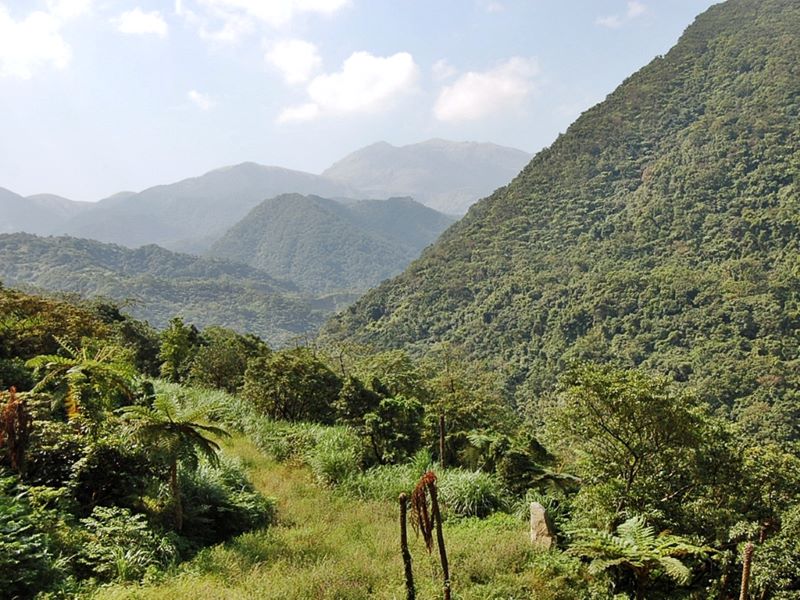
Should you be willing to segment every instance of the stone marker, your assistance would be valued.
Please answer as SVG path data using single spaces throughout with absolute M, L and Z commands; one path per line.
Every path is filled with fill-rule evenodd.
M 556 537 L 548 522 L 546 512 L 543 506 L 537 502 L 530 503 L 530 529 L 531 543 L 538 548 L 542 550 L 547 550 L 555 547 Z

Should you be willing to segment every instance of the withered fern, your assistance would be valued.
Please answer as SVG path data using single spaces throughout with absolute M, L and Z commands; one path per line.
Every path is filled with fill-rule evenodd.
M 0 415 L 0 447 L 7 447 L 10 467 L 17 472 L 22 472 L 26 448 L 30 437 L 31 417 L 24 400 L 16 396 L 16 390 L 13 386 L 9 391 L 9 398 Z
M 444 542 L 441 513 L 439 507 L 435 473 L 428 471 L 422 477 L 413 491 L 411 500 L 412 512 L 412 526 L 417 534 L 422 534 L 428 552 L 432 553 L 433 543 L 433 533 L 435 528 L 443 577 L 443 594 L 444 600 L 450 600 L 451 596 L 449 565 Z M 428 497 L 430 497 L 430 511 L 428 507 Z

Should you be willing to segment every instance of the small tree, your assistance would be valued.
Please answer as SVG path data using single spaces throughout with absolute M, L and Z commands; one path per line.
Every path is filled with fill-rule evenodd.
M 273 353 L 272 355 L 251 360 L 247 369 L 242 393 L 244 398 L 264 414 L 272 418 L 290 421 L 311 421 L 330 423 L 335 419 L 333 406 L 337 399 L 341 388 L 341 380 L 306 348 L 298 348 Z
M 210 434 L 219 437 L 229 437 L 228 433 L 222 429 L 214 426 L 204 425 L 199 422 L 206 416 L 208 409 L 187 413 L 181 412 L 173 399 L 166 396 L 158 396 L 151 407 L 137 405 L 124 408 L 123 415 L 131 426 L 135 436 L 145 444 L 152 447 L 167 464 L 167 479 L 174 506 L 175 525 L 177 530 L 181 530 L 183 523 L 183 512 L 178 479 L 178 463 L 181 462 L 193 469 L 197 467 L 200 455 L 204 457 L 213 465 L 218 465 L 219 461 L 217 453 L 220 449 L 217 443 L 205 435 Z
M 237 392 L 243 384 L 248 361 L 259 356 L 267 356 L 270 352 L 269 347 L 258 337 L 251 335 L 241 335 L 233 331 L 219 327 L 210 327 L 203 330 L 203 345 L 196 351 L 189 373 L 190 383 L 224 390 L 232 394 Z
M 162 334 L 159 355 L 161 363 L 160 369 L 162 377 L 173 382 L 183 382 L 189 374 L 196 353 L 201 344 L 201 340 L 199 332 L 194 325 L 186 326 L 181 318 L 176 317 L 171 320 L 169 325 Z
M 696 474 L 702 430 L 701 412 L 693 407 L 691 398 L 675 394 L 668 380 L 652 377 L 638 370 L 623 371 L 592 365 L 583 365 L 569 373 L 561 382 L 556 402 L 549 410 L 546 418 L 545 441 L 583 482 L 581 498 L 591 499 L 592 509 L 597 512 L 596 524 L 614 525 L 630 512 L 643 513 L 656 508 L 663 511 L 671 506 L 677 511 L 684 496 L 697 488 Z

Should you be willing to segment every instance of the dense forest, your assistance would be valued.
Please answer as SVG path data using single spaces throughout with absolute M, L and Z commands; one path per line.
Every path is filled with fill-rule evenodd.
M 360 201 L 345 204 L 315 196 L 289 194 L 266 200 L 255 208 L 209 248 L 208 255 L 253 266 L 279 279 L 291 281 L 312 294 L 340 291 L 361 292 L 400 272 L 444 231 L 454 219 L 424 206 L 409 198 L 392 198 L 385 200 Z
M 219 325 L 259 335 L 273 344 L 286 343 L 292 339 L 313 334 L 338 304 L 352 300 L 352 295 L 302 295 L 293 283 L 276 280 L 264 272 L 246 265 L 176 253 L 151 244 L 135 249 L 83 239 L 66 237 L 42 237 L 26 234 L 0 235 L 0 277 L 9 284 L 56 292 L 74 293 L 86 298 L 104 298 L 123 303 L 130 314 L 148 321 L 155 327 L 165 327 L 175 315 L 200 327 Z
M 747 426 L 748 434 L 765 439 L 797 440 L 800 330 L 800 252 L 800 70 L 800 6 L 792 0 L 732 0 L 701 14 L 672 50 L 629 78 L 602 103 L 583 114 L 551 147 L 539 153 L 514 181 L 474 207 L 401 275 L 370 292 L 326 327 L 329 338 L 413 349 L 416 354 L 443 340 L 464 346 L 473 357 L 491 360 L 505 375 L 520 407 L 537 412 L 536 400 L 554 389 L 559 374 L 574 360 L 592 360 L 651 369 L 685 383 L 715 407 L 726 409 Z
M 582 362 L 563 374 L 551 399 L 537 419 L 524 419 L 507 404 L 500 376 L 453 345 L 440 344 L 418 361 L 399 349 L 381 352 L 355 346 L 300 346 L 275 350 L 254 336 L 214 327 L 200 331 L 176 318 L 160 333 L 106 303 L 74 304 L 2 288 L 0 298 L 0 470 L 0 589 L 5 597 L 248 597 L 397 597 L 403 588 L 402 565 L 394 531 L 399 493 L 410 493 L 419 479 L 433 482 L 441 503 L 440 524 L 452 555 L 450 585 L 461 597 L 612 598 L 734 598 L 741 586 L 742 560 L 748 563 L 747 587 L 758 597 L 793 598 L 800 587 L 800 458 L 797 447 L 759 440 L 669 379 L 647 372 Z M 421 597 L 436 597 L 442 571 L 425 569 L 427 547 L 417 538 L 412 551 Z M 537 549 L 526 536 L 529 503 L 546 508 L 548 549 Z M 342 506 L 332 515 L 320 505 L 307 508 L 300 524 L 288 516 L 311 497 Z M 501 549 L 489 560 L 484 543 Z M 271 490 L 255 487 L 264 480 L 274 482 Z M 327 539 L 334 525 L 340 540 Z M 326 592 L 317 587 L 324 572 Z M 330 558 L 318 564 L 319 551 Z

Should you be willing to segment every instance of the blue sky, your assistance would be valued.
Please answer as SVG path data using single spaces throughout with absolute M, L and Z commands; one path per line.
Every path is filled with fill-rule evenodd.
M 534 152 L 550 144 L 582 111 L 601 100 L 627 76 L 669 49 L 698 13 L 716 2 L 705 0 L 0 0 L 0 185 L 22 194 L 49 192 L 80 200 L 96 200 L 122 190 L 135 190 L 192 176 L 223 165 L 250 161 L 318 172 L 356 148 L 381 140 L 400 145 L 437 137 L 498 143 Z

